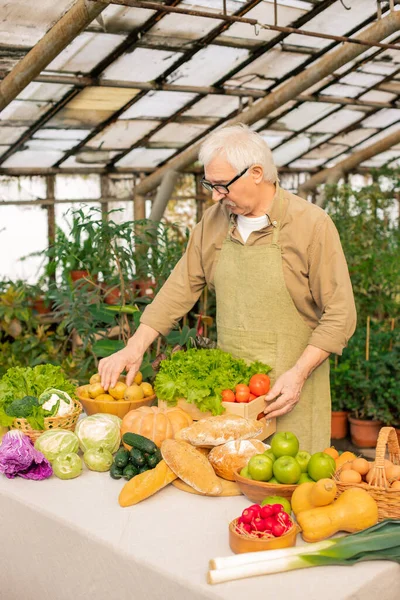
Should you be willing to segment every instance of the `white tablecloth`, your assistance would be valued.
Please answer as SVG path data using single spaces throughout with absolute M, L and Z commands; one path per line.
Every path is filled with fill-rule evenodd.
M 108 473 L 95 473 L 85 470 L 78 479 L 62 481 L 54 477 L 45 481 L 9 480 L 0 475 L 0 521 L 1 529 L 0 600 L 199 600 L 208 599 L 339 600 L 343 599 L 376 600 L 399 600 L 400 566 L 392 562 L 378 561 L 358 564 L 352 567 L 321 567 L 248 579 L 211 586 L 205 582 L 209 558 L 231 555 L 228 540 L 228 523 L 250 504 L 245 497 L 215 498 L 197 496 L 180 491 L 171 486 L 136 506 L 121 509 L 117 500 L 123 482 L 112 480 Z

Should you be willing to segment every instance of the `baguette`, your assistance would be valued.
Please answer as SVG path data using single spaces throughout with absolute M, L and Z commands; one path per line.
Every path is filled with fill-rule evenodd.
M 170 483 L 178 477 L 175 474 L 167 465 L 164 460 L 161 460 L 154 469 L 148 470 L 134 477 L 124 485 L 119 496 L 119 503 L 121 507 L 127 507 L 136 504 L 149 497 Z

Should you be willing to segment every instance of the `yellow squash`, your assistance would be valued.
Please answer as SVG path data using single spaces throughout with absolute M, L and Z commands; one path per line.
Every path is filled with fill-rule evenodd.
M 311 509 L 302 512 L 297 515 L 297 521 L 302 530 L 302 537 L 307 542 L 317 542 L 325 539 L 333 535 L 339 531 L 354 532 L 363 530 L 377 523 L 378 519 L 378 509 L 376 501 L 371 497 L 367 491 L 360 488 L 350 488 L 341 494 L 337 500 L 330 505 Z

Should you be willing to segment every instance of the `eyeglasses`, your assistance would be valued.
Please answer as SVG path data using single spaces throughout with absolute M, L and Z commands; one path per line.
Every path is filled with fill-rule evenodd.
M 226 184 L 213 184 L 202 178 L 201 183 L 203 187 L 207 190 L 211 192 L 214 190 L 221 194 L 229 194 L 229 187 L 247 172 L 250 167 L 247 167 L 230 181 Z

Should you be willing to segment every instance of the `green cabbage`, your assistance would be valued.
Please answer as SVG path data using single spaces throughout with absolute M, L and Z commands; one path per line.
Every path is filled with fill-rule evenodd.
M 121 439 L 119 422 L 118 423 L 108 415 L 103 413 L 97 413 L 97 414 L 85 417 L 78 422 L 75 432 L 79 440 L 79 444 L 82 452 L 86 452 L 88 449 L 102 447 L 112 453 L 116 452 L 119 448 Z
M 51 463 L 59 454 L 72 453 L 78 452 L 79 448 L 79 441 L 77 436 L 73 432 L 61 429 L 52 429 L 54 430 L 49 430 L 42 434 L 36 441 L 34 445 L 36 449 L 42 453 Z

